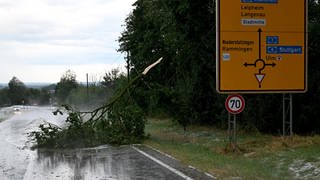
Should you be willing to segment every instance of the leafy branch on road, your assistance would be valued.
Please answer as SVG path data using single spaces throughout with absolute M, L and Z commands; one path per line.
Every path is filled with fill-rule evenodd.
M 56 115 L 65 113 L 69 114 L 66 120 L 67 125 L 65 128 L 61 128 L 48 124 L 43 124 L 39 125 L 40 131 L 35 131 L 30 134 L 36 142 L 35 148 L 63 148 L 90 147 L 105 144 L 112 144 L 116 145 L 137 143 L 146 137 L 144 130 L 146 121 L 145 116 L 142 110 L 131 97 L 130 93 L 134 88 L 135 84 L 147 74 L 149 70 L 161 62 L 162 58 L 160 59 L 147 67 L 143 72 L 139 74 L 124 86 L 117 91 L 111 99 L 111 100 L 102 106 L 92 111 L 86 112 L 77 111 L 69 105 L 62 105 L 63 109 L 59 109 L 52 113 Z

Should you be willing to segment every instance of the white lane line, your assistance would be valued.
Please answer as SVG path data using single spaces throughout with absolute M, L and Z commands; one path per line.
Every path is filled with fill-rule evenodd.
M 193 179 L 189 177 L 180 171 L 166 164 L 152 156 L 144 152 L 133 146 L 132 147 L 133 149 L 147 157 L 160 165 L 174 173 L 183 178 L 187 180 L 193 180 Z
M 178 160 L 172 156 L 163 152 L 162 152 L 159 150 L 152 147 L 148 145 L 143 145 L 161 154 L 174 160 L 178 161 L 180 160 Z

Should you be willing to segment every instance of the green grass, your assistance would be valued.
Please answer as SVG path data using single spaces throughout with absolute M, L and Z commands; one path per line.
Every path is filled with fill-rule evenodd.
M 294 136 L 293 138 L 287 139 L 275 136 L 259 134 L 251 134 L 239 133 L 239 139 L 238 144 L 240 151 L 234 152 L 230 151 L 229 144 L 226 131 L 217 129 L 210 127 L 193 126 L 188 128 L 186 133 L 183 128 L 175 124 L 169 119 L 150 119 L 146 127 L 146 132 L 151 136 L 144 143 L 160 150 L 177 158 L 187 165 L 191 165 L 205 172 L 208 172 L 216 176 L 220 179 L 228 179 L 234 177 L 239 177 L 245 179 L 298 179 L 304 176 L 310 179 L 316 179 L 320 178 L 320 173 L 317 172 L 320 170 L 320 136 L 306 137 Z M 305 172 L 296 173 L 291 169 L 300 170 L 308 163 L 313 165 L 313 168 L 306 169 Z

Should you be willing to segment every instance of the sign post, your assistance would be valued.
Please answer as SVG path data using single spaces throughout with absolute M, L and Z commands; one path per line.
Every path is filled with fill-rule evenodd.
M 240 95 L 232 95 L 228 96 L 225 102 L 225 106 L 228 112 L 229 112 L 228 117 L 228 132 L 230 144 L 232 148 L 233 151 L 236 151 L 237 149 L 236 127 L 236 115 L 240 113 L 244 110 L 245 106 L 245 102 L 244 98 Z M 233 116 L 233 120 L 231 120 L 231 113 Z
M 304 92 L 307 90 L 307 7 L 307 0 L 292 0 L 288 1 L 280 0 L 217 0 L 217 76 L 217 91 L 221 93 L 272 93 L 276 92 L 281 93 Z

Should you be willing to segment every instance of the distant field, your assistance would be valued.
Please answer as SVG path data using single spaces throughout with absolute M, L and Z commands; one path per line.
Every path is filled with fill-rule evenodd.
M 183 132 L 183 128 L 173 123 L 168 119 L 149 119 L 146 131 L 151 137 L 143 143 L 158 149 L 175 157 L 184 163 L 197 168 L 205 172 L 209 172 L 220 179 L 231 179 L 235 178 L 248 179 L 320 179 L 320 135 L 307 137 L 295 136 L 292 138 L 283 138 L 279 136 L 275 136 L 260 134 L 247 134 L 239 131 L 238 139 L 239 151 L 231 153 L 226 131 L 209 127 L 193 126 L 188 128 L 187 132 Z

